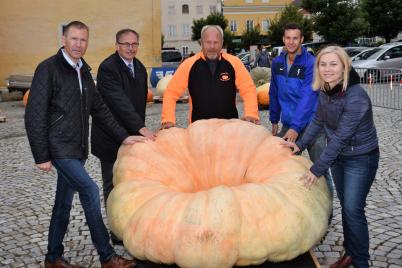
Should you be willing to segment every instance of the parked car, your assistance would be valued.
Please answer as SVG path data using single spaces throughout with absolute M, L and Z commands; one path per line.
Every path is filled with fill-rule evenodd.
M 254 59 L 251 58 L 251 56 L 250 52 L 242 52 L 237 55 L 243 63 L 248 70 L 252 70 L 251 69 L 254 64 Z
M 314 55 L 315 53 L 316 55 L 318 51 L 324 47 L 328 46 L 331 43 L 324 41 L 320 41 L 322 42 L 311 42 L 303 43 L 302 46 L 307 48 L 308 51 Z
M 33 75 L 22 75 L 15 74 L 8 76 L 6 79 L 6 83 L 7 87 L 10 92 L 15 91 L 20 91 L 24 94 L 31 86 Z
M 369 57 L 374 53 L 380 49 L 376 47 L 370 47 L 351 57 L 352 62 L 354 61 L 361 60 L 365 60 Z
M 391 79 L 399 79 L 402 75 L 402 44 L 389 44 L 387 45 L 383 45 L 366 52 L 362 55 L 359 54 L 352 62 L 352 66 L 357 69 L 364 69 L 361 76 L 363 82 L 376 81 L 380 82 Z
M 180 51 L 178 50 L 173 49 L 171 50 L 162 50 L 161 55 L 162 63 L 162 67 L 178 67 L 182 61 L 183 59 L 183 57 Z
M 344 51 L 345 50 L 349 57 L 352 57 L 358 54 L 367 49 L 367 47 L 343 47 Z
M 33 75 L 30 75 L 12 74 L 6 78 L 6 84 L 9 91 L 10 92 L 14 91 L 18 91 L 22 92 L 23 95 L 30 89 L 33 78 Z M 96 85 L 96 74 L 92 73 L 91 74 L 93 79 Z

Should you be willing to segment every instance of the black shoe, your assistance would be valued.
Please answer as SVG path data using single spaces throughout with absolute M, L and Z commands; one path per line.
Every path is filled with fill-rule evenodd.
M 111 233 L 110 235 L 112 243 L 114 244 L 112 245 L 123 245 L 123 241 L 118 238 L 114 233 Z

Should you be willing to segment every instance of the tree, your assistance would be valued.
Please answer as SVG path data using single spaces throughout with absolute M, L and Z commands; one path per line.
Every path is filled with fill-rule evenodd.
M 293 22 L 298 23 L 302 27 L 304 34 L 304 40 L 307 41 L 312 39 L 312 23 L 310 19 L 304 17 L 302 13 L 299 10 L 299 8 L 293 5 L 287 5 L 281 13 L 279 17 L 277 16 L 271 21 L 270 26 L 268 33 L 268 37 L 271 42 L 278 45 L 283 43 L 282 39 L 283 35 L 283 26 L 289 22 Z
M 402 0 L 362 0 L 362 9 L 364 12 L 365 17 L 369 24 L 367 35 L 370 36 L 381 36 L 385 38 L 387 43 L 393 38 L 396 37 L 399 32 L 402 31 Z
M 302 7 L 312 14 L 313 24 L 313 29 L 320 35 L 324 37 L 325 41 L 339 44 L 340 45 L 345 45 L 353 41 L 364 33 L 368 24 L 364 18 L 360 8 L 354 1 L 336 0 L 303 0 Z
M 193 20 L 192 33 L 192 40 L 194 41 L 198 41 L 201 37 L 201 31 L 203 26 L 208 25 L 220 25 L 224 32 L 227 26 L 228 26 L 228 22 L 226 18 L 220 13 L 210 13 L 212 14 L 208 15 L 206 19 L 202 18 L 197 20 Z
M 224 47 L 226 47 L 227 51 L 232 51 L 234 48 L 233 42 L 234 36 L 232 32 L 230 30 L 226 29 L 224 32 Z
M 254 45 L 260 42 L 261 38 L 260 29 L 256 27 L 255 28 L 246 30 L 242 33 L 241 38 L 243 47 L 247 49 L 252 45 Z

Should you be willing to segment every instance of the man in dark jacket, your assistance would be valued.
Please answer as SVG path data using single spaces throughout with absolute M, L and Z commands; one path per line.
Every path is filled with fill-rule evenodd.
M 127 260 L 117 255 L 109 242 L 109 236 L 102 218 L 98 186 L 90 177 L 83 166 L 88 156 L 89 114 L 98 121 L 100 127 L 114 136 L 117 141 L 124 144 L 132 144 L 145 138 L 128 136 L 127 132 L 116 122 L 97 91 L 88 66 L 82 57 L 85 53 L 88 45 L 89 29 L 83 22 L 73 21 L 67 25 L 62 37 L 63 46 L 58 53 L 39 64 L 37 68 L 33 79 L 25 116 L 26 129 L 29 141 L 36 165 L 42 171 L 50 171 L 54 164 L 58 175 L 55 202 L 51 218 L 48 237 L 48 250 L 45 260 L 45 268 L 70 267 L 80 267 L 67 262 L 63 257 L 64 248 L 62 244 L 69 222 L 70 213 L 74 193 L 78 192 L 79 196 L 94 245 L 98 252 L 102 268 L 113 267 L 131 267 L 135 265 L 134 261 Z
M 129 29 L 122 29 L 116 33 L 116 52 L 104 60 L 99 67 L 97 78 L 97 87 L 107 105 L 114 117 L 125 130 L 131 135 L 141 135 L 154 140 L 154 133 L 145 127 L 145 115 L 147 94 L 148 90 L 147 81 L 147 73 L 143 64 L 136 58 L 135 58 L 139 44 L 139 35 L 136 31 Z M 91 152 L 100 159 L 103 182 L 103 190 L 105 205 L 109 195 L 113 187 L 113 167 L 120 144 L 120 142 L 108 132 L 102 129 L 100 122 L 95 118 L 92 123 L 91 142 Z M 121 241 L 111 232 L 112 243 L 121 244 Z
M 269 68 L 271 66 L 268 53 L 267 53 L 266 49 L 259 45 L 256 51 L 256 56 L 254 64 L 253 68 L 254 67 L 265 67 Z

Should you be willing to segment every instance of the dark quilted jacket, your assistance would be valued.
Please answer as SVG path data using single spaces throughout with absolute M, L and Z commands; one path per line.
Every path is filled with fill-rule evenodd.
M 82 95 L 80 91 L 78 76 L 76 71 L 64 58 L 61 49 L 57 54 L 40 63 L 35 71 L 25 115 L 25 124 L 28 137 L 32 152 L 36 163 L 43 163 L 55 158 L 65 158 L 84 159 L 88 157 L 89 115 L 103 123 L 101 127 L 112 134 L 120 142 L 124 140 L 128 135 L 126 131 L 119 126 L 106 106 L 96 88 L 90 72 L 90 68 L 83 60 L 83 65 L 81 69 Z

